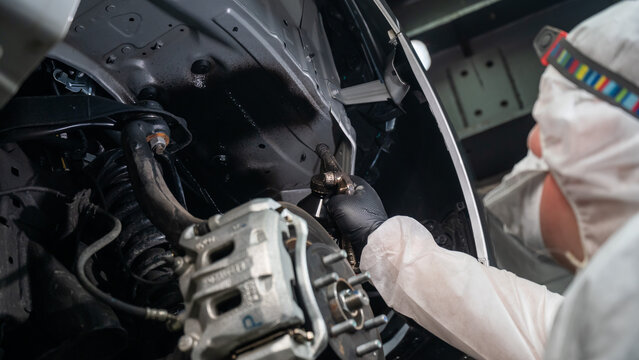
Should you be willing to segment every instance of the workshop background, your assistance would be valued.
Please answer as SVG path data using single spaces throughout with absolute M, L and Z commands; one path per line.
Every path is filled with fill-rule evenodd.
M 412 40 L 419 40 L 426 44 L 432 59 L 428 75 L 458 135 L 478 183 L 480 194 L 493 185 L 519 160 L 525 156 L 527 134 L 534 124 L 531 112 L 538 93 L 539 80 L 544 69 L 532 46 L 533 39 L 543 26 L 549 25 L 568 31 L 583 20 L 617 2 L 613 0 L 428 0 L 387 0 L 402 25 L 404 31 Z

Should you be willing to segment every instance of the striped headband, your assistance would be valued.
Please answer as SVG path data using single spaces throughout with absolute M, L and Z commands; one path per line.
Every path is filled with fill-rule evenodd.
M 577 86 L 605 101 L 624 110 L 631 115 L 639 119 L 639 89 L 635 85 L 584 55 L 570 44 L 566 39 L 567 33 L 546 25 L 536 37 L 533 45 L 544 66 L 551 65 Z

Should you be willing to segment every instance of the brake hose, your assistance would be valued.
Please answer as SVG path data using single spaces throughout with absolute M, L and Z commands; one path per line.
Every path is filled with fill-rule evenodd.
M 95 205 L 90 205 L 89 209 L 110 219 L 113 223 L 112 229 L 106 234 L 83 250 L 78 258 L 77 267 L 77 272 L 80 283 L 84 286 L 86 290 L 98 299 L 115 309 L 128 314 L 150 320 L 165 322 L 174 324 L 180 321 L 178 317 L 170 313 L 164 309 L 158 309 L 136 306 L 117 299 L 102 291 L 89 280 L 86 274 L 85 270 L 87 262 L 91 257 L 114 241 L 120 233 L 122 228 L 121 223 L 118 219 Z

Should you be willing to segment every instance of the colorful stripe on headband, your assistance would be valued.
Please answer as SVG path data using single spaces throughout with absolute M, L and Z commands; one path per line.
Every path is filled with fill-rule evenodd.
M 619 76 L 609 71 L 601 65 L 591 60 L 576 49 L 564 38 L 554 42 L 542 58 L 544 62 L 551 64 L 565 76 L 579 87 L 588 91 L 611 104 L 619 107 L 635 117 L 639 118 L 639 89 L 633 84 Z

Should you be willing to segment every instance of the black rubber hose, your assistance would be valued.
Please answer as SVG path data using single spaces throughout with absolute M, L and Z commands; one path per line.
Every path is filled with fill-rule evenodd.
M 14 188 L 12 189 L 0 191 L 0 196 L 11 195 L 20 192 L 38 192 L 47 193 L 63 198 L 67 198 L 67 196 L 61 192 L 51 188 L 36 186 L 26 186 L 24 187 Z
M 122 143 L 127 161 L 129 172 L 137 199 L 146 215 L 157 228 L 166 235 L 173 244 L 177 244 L 183 230 L 193 224 L 205 222 L 203 220 L 195 217 L 186 210 L 172 194 L 164 179 L 161 169 L 147 140 L 147 136 L 160 132 L 169 133 L 168 125 L 162 120 L 157 118 L 131 121 L 124 128 L 122 132 Z
M 90 209 L 109 219 L 113 222 L 113 227 L 109 232 L 93 243 L 81 252 L 77 262 L 77 273 L 79 281 L 88 292 L 101 301 L 110 306 L 114 309 L 134 316 L 152 320 L 165 321 L 178 321 L 177 317 L 169 313 L 165 310 L 146 308 L 130 304 L 117 299 L 102 291 L 89 280 L 86 274 L 86 265 L 88 260 L 99 251 L 114 241 L 120 233 L 122 228 L 120 221 L 115 217 L 103 210 L 93 205 Z

